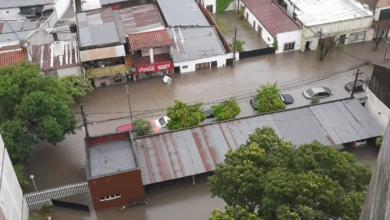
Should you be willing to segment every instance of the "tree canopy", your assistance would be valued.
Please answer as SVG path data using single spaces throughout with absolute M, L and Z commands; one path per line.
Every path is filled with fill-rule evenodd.
M 241 146 L 235 151 L 228 151 L 224 163 L 216 167 L 215 174 L 208 179 L 209 188 L 213 195 L 222 198 L 231 207 L 248 207 L 248 211 L 265 220 L 332 219 L 358 219 L 359 217 L 371 176 L 368 166 L 357 166 L 354 155 L 334 149 L 316 142 L 295 147 L 291 146 L 290 142 L 280 139 L 272 128 L 265 127 L 261 129 L 256 129 L 254 133 L 249 136 L 249 140 L 246 144 Z
M 257 214 L 251 213 L 248 210 L 248 209 L 240 207 L 239 206 L 234 208 L 233 207 L 225 206 L 225 211 L 224 213 L 218 210 L 213 211 L 212 216 L 208 219 L 211 220 L 261 220 L 261 218 L 259 218 Z
M 56 78 L 52 77 L 45 77 L 39 73 L 39 68 L 34 64 L 27 62 L 22 62 L 16 65 L 0 67 L 0 130 L 11 159 L 14 164 L 22 163 L 27 161 L 29 157 L 31 145 L 38 141 L 47 141 L 54 144 L 63 140 L 65 134 L 73 133 L 76 122 L 72 113 L 71 108 L 74 102 L 73 98 L 70 94 L 66 85 Z
M 257 95 L 255 96 L 256 104 L 256 110 L 260 113 L 264 113 L 276 111 L 285 109 L 285 105 L 279 97 L 279 91 L 275 82 L 274 84 L 270 84 L 268 83 L 265 85 L 261 85 L 259 90 L 258 88 L 257 91 Z
M 136 118 L 133 123 L 134 131 L 136 132 L 137 136 L 141 136 L 148 135 L 152 133 L 152 128 L 151 123 L 147 120 L 143 118 Z
M 59 80 L 65 87 L 67 91 L 73 98 L 78 99 L 84 96 L 85 96 L 87 91 L 92 92 L 93 88 L 90 82 L 85 76 L 81 75 L 69 75 L 71 76 L 66 76 L 59 79 Z
M 226 120 L 235 118 L 241 111 L 241 110 L 237 102 L 233 99 L 228 99 L 218 105 L 212 106 L 213 116 L 219 120 Z
M 170 130 L 180 129 L 195 126 L 205 120 L 205 115 L 201 109 L 202 103 L 198 102 L 192 105 L 188 105 L 188 104 L 178 100 L 174 100 L 174 106 L 172 107 L 168 107 L 167 111 L 167 115 L 170 119 L 167 125 Z

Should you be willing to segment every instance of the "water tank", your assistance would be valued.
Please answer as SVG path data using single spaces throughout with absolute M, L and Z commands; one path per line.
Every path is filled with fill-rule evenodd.
M 72 33 L 77 33 L 77 29 L 76 24 L 70 24 L 69 26 L 71 34 Z

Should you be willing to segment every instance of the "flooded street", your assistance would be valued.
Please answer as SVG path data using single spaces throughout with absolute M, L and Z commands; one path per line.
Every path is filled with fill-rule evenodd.
M 165 109 L 172 104 L 175 99 L 190 103 L 197 101 L 202 101 L 206 107 L 220 102 L 230 97 L 235 97 L 243 111 L 238 117 L 255 114 L 248 102 L 249 98 L 254 94 L 259 85 L 269 82 L 273 83 L 277 81 L 282 92 L 291 94 L 295 98 L 295 103 L 287 108 L 292 108 L 309 104 L 309 101 L 303 98 L 301 92 L 309 87 L 319 85 L 328 86 L 334 90 L 335 95 L 322 101 L 349 97 L 349 93 L 343 88 L 344 84 L 353 80 L 356 65 L 368 60 L 382 59 L 384 52 L 383 42 L 375 53 L 371 50 L 372 43 L 358 44 L 344 47 L 343 51 L 328 55 L 323 62 L 317 60 L 315 51 L 303 53 L 299 51 L 275 55 L 259 56 L 238 61 L 235 67 L 224 67 L 171 76 L 174 82 L 170 85 L 165 85 L 159 77 L 130 83 L 129 88 L 133 118 L 142 117 L 152 120 L 161 116 L 165 115 Z M 197 177 L 197 182 L 194 187 L 189 179 L 184 179 L 152 186 L 147 189 L 150 201 L 148 205 L 121 211 L 114 209 L 86 215 L 82 213 L 61 209 L 55 209 L 54 219 L 96 219 L 102 220 L 121 219 L 146 219 L 150 220 L 161 219 L 206 219 L 215 208 L 223 209 L 223 201 L 217 198 L 212 199 L 206 185 L 206 176 Z M 44 142 L 33 147 L 30 162 L 26 167 L 26 176 L 33 174 L 38 190 L 79 182 L 86 180 L 85 167 L 84 131 L 80 129 L 73 135 L 67 135 L 64 141 L 53 146 Z M 117 127 L 124 124 L 130 123 L 128 103 L 124 83 L 97 89 L 86 96 L 83 101 L 84 108 L 90 122 L 95 124 L 89 126 L 90 136 L 114 132 Z M 358 78 L 365 79 L 370 76 L 372 70 L 368 67 L 361 67 L 363 74 Z M 70 198 L 79 202 L 91 200 L 87 195 Z M 359 151 L 361 156 L 374 155 L 370 160 L 376 159 L 376 155 Z M 28 191 L 34 191 L 31 181 Z M 355 97 L 366 96 L 363 92 Z

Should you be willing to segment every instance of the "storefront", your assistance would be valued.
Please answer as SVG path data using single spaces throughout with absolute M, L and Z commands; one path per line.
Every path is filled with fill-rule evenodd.
M 172 62 L 168 61 L 164 61 L 166 62 L 162 62 L 151 64 L 136 65 L 136 69 L 135 80 L 139 80 L 157 76 L 172 75 L 174 71 L 173 70 L 173 66 Z

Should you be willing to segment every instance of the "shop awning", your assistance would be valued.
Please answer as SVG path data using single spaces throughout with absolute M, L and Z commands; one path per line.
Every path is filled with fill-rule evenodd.
M 90 61 L 94 60 L 98 60 L 108 58 L 122 57 L 126 56 L 124 45 L 117 45 L 119 46 L 114 46 L 102 48 L 98 48 L 94 49 L 80 51 L 80 58 L 82 62 Z
M 144 73 L 153 72 L 162 71 L 166 70 L 173 69 L 173 67 L 172 62 L 168 61 L 164 62 L 161 62 L 152 64 L 136 65 L 136 69 L 137 73 Z
M 122 64 L 120 65 L 111 66 L 100 68 L 87 69 L 85 70 L 87 78 L 99 77 L 108 76 L 112 76 L 120 74 L 127 74 L 128 71 L 131 71 L 131 66 L 127 66 Z
M 156 31 L 153 31 L 135 34 L 128 35 L 128 38 L 130 47 L 130 51 L 145 49 L 156 47 L 169 46 L 171 45 L 171 41 L 169 36 L 166 30 L 160 30 Z

